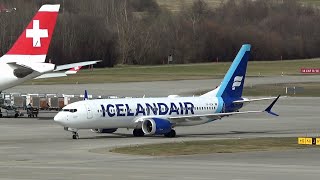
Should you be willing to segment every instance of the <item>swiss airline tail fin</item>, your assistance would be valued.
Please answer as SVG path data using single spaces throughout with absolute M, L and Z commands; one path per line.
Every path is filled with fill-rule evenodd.
M 55 27 L 60 5 L 43 5 L 39 10 L 17 40 L 12 47 L 3 58 L 8 61 L 24 61 L 28 60 L 34 62 L 44 62 L 46 57 L 51 39 L 54 31 L 54 27 Z

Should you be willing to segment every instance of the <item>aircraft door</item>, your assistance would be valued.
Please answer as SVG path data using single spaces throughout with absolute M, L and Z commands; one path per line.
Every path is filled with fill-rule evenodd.
M 87 119 L 92 119 L 93 117 L 92 110 L 89 104 L 85 103 L 85 105 L 87 113 Z

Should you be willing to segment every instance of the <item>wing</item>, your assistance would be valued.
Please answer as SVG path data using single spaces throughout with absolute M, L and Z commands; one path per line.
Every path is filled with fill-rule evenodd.
M 75 74 L 83 67 L 81 66 L 77 66 L 75 67 L 74 67 L 65 72 L 65 74 L 69 75 L 70 74 Z
M 85 66 L 95 64 L 101 61 L 102 60 L 96 60 L 94 61 L 87 61 L 78 63 L 74 63 L 62 65 L 56 66 L 55 70 L 53 71 L 57 71 L 69 69 L 80 66 Z
M 238 104 L 247 103 L 258 101 L 269 100 L 273 100 L 277 98 L 278 97 L 269 97 L 267 98 L 263 98 L 253 99 L 249 99 L 245 98 L 242 100 L 233 101 L 232 103 Z
M 66 69 L 70 69 L 67 71 L 62 73 L 58 72 L 48 73 L 42 74 L 42 75 L 35 78 L 34 79 L 54 78 L 59 77 L 65 77 L 71 74 L 75 74 L 80 70 L 82 66 L 96 64 L 98 62 L 100 62 L 100 60 L 96 61 L 88 61 L 79 63 L 75 63 L 63 65 L 57 66 L 56 67 L 54 71 L 58 71 Z M 67 68 L 70 67 L 72 68 Z
M 279 96 L 275 98 L 275 99 L 265 110 L 259 111 L 250 111 L 238 112 L 218 113 L 208 114 L 198 115 L 180 116 L 168 117 L 167 119 L 172 123 L 175 125 L 194 125 L 209 122 L 217 120 L 227 116 L 238 115 L 243 114 L 247 114 L 268 113 L 275 116 L 279 116 L 276 113 L 272 112 L 272 108 L 277 101 L 279 99 L 280 95 Z M 149 117 L 141 117 L 143 118 L 139 118 L 136 122 L 142 123 L 141 122 L 145 119 L 151 118 Z
M 200 122 L 209 122 L 217 120 L 227 116 L 243 114 L 256 113 L 262 113 L 266 111 L 246 111 L 244 112 L 240 112 L 222 113 L 217 113 L 211 114 L 197 115 L 183 116 L 169 117 L 168 120 L 173 123 L 179 125 L 188 124 L 192 125 L 193 123 Z

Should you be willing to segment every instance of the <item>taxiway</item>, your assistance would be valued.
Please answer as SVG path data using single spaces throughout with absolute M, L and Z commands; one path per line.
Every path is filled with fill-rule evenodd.
M 80 140 L 71 140 L 71 133 L 65 131 L 51 120 L 55 113 L 40 114 L 40 118 L 6 118 L 0 119 L 0 179 L 102 179 L 134 179 L 138 180 L 145 179 L 212 179 L 267 179 L 318 179 L 320 175 L 320 154 L 320 148 L 304 150 L 293 150 L 280 152 L 258 152 L 238 153 L 169 157 L 156 157 L 124 155 L 107 152 L 108 149 L 121 146 L 149 143 L 174 142 L 193 140 L 230 138 L 236 138 L 294 136 L 320 136 L 320 129 L 319 110 L 320 98 L 283 98 L 275 106 L 273 110 L 281 115 L 277 118 L 264 115 L 249 115 L 229 117 L 222 120 L 200 126 L 177 128 L 178 138 L 152 137 L 133 138 L 130 130 L 122 129 L 113 134 L 96 134 L 86 130 L 80 130 Z M 248 105 L 248 110 L 261 109 L 268 105 L 268 102 L 259 103 Z M 94 153 L 89 151 L 99 148 L 106 148 L 106 153 Z

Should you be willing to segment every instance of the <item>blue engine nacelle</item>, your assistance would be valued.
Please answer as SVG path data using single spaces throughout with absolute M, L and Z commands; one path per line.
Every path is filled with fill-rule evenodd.
M 142 123 L 142 129 L 145 134 L 164 134 L 168 133 L 172 130 L 172 126 L 171 122 L 165 119 L 156 118 L 153 118 L 149 119 L 145 119 Z
M 92 132 L 99 133 L 113 133 L 118 130 L 116 129 L 118 128 L 114 128 L 110 129 L 91 129 Z

